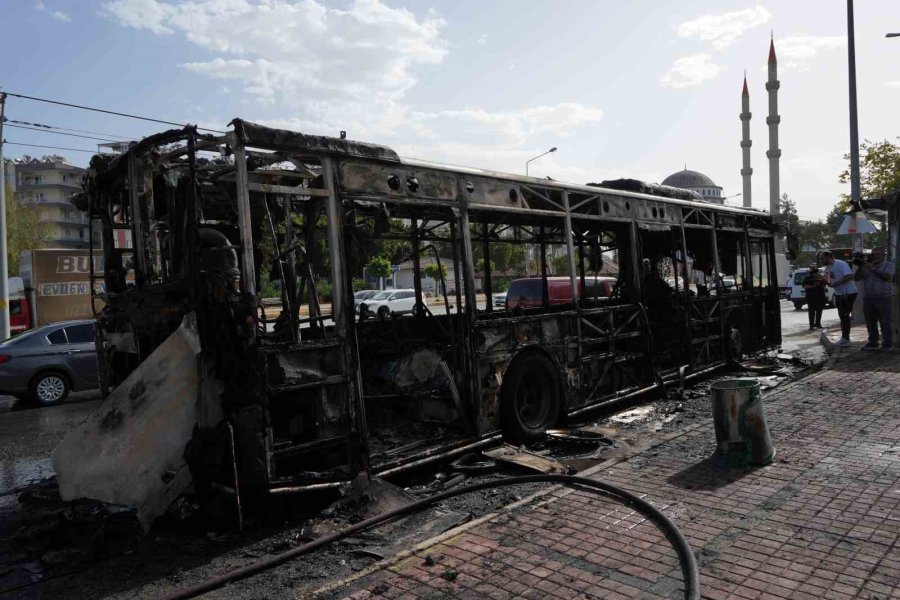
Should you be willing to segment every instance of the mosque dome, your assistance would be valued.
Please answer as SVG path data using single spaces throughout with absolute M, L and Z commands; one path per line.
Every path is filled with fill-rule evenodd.
M 685 168 L 666 177 L 661 183 L 668 186 L 695 191 L 701 195 L 703 199 L 720 203 L 724 203 L 724 198 L 722 193 L 723 188 L 715 184 L 711 178 L 697 171 L 689 170 Z

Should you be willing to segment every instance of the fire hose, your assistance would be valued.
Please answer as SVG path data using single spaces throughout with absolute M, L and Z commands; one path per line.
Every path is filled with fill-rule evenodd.
M 557 474 L 519 476 L 476 483 L 444 491 L 359 522 L 341 531 L 326 535 L 304 544 L 246 566 L 235 569 L 165 596 L 166 600 L 179 600 L 188 599 L 262 572 L 342 539 L 372 528 L 391 520 L 420 510 L 451 498 L 482 490 L 523 484 L 542 483 L 564 484 L 572 487 L 585 488 L 600 495 L 616 500 L 640 513 L 655 524 L 667 538 L 677 552 L 685 584 L 684 598 L 688 600 L 700 600 L 699 569 L 693 552 L 688 542 L 672 520 L 651 504 L 639 497 L 612 484 L 583 477 Z

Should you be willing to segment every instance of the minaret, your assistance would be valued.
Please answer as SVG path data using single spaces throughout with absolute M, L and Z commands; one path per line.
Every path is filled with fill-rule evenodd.
M 774 37 L 771 38 L 768 62 L 768 80 L 766 84 L 766 89 L 768 93 L 769 113 L 766 121 L 769 132 L 769 148 L 766 154 L 769 161 L 769 187 L 770 213 L 774 216 L 780 213 L 780 189 L 779 160 L 782 152 L 778 147 L 778 128 L 780 121 L 778 110 L 777 96 L 780 83 L 777 78 L 777 63 L 774 46 Z M 780 240 L 776 237 L 776 252 L 782 252 Z
M 745 72 L 744 78 L 742 96 L 742 111 L 740 115 L 740 119 L 742 124 L 742 139 L 741 144 L 743 161 L 741 171 L 743 187 L 742 192 L 743 202 L 743 206 L 748 208 L 752 206 L 751 197 L 751 176 L 753 171 L 751 167 L 750 149 L 752 145 L 750 137 L 750 122 L 752 115 L 749 109 L 749 95 L 747 81 Z

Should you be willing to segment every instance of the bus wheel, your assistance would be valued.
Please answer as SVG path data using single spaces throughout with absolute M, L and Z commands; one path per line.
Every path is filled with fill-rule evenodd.
M 540 354 L 530 353 L 515 360 L 505 374 L 501 394 L 501 428 L 505 438 L 514 443 L 530 443 L 542 440 L 546 430 L 555 424 L 559 416 L 561 401 L 559 379 L 551 360 Z

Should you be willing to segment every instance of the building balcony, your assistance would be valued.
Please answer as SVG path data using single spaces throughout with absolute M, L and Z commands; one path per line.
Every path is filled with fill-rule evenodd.
M 82 190 L 81 181 L 63 182 L 43 182 L 36 183 L 32 181 L 21 181 L 16 185 L 19 187 L 30 190 L 49 189 L 61 189 L 74 192 L 78 192 Z

